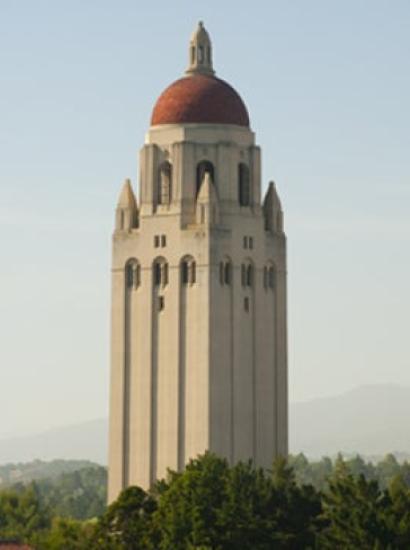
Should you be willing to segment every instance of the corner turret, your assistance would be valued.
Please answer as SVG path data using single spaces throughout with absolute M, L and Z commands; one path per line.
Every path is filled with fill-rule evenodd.
M 116 209 L 116 216 L 115 231 L 129 231 L 138 227 L 138 211 L 137 202 L 132 188 L 130 179 L 126 179 L 122 187 Z
M 265 222 L 265 230 L 274 233 L 283 233 L 284 229 L 283 224 L 283 213 L 280 200 L 276 188 L 275 183 L 271 181 L 265 196 L 263 204 L 263 211 Z
M 219 211 L 218 200 L 214 184 L 210 173 L 207 170 L 204 174 L 197 199 L 196 214 L 196 223 L 201 224 L 214 225 L 219 223 Z

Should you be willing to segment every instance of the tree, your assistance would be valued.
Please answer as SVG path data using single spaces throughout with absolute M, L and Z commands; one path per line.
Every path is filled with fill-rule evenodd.
M 320 547 L 332 549 L 337 548 L 358 548 L 362 550 L 384 549 L 393 548 L 394 534 L 388 524 L 385 513 L 391 502 L 389 495 L 380 491 L 377 481 L 373 480 L 367 481 L 362 473 L 356 478 L 352 475 L 343 459 L 339 457 L 333 474 L 329 481 L 329 489 L 323 496 L 323 508 L 322 519 L 326 524 L 319 537 Z
M 51 518 L 50 512 L 41 505 L 36 484 L 32 483 L 27 487 L 21 487 L 19 492 L 10 490 L 0 493 L 0 536 L 3 538 L 12 538 L 14 537 L 26 539 L 34 532 L 38 532 L 46 529 L 50 526 Z
M 119 549 L 130 550 L 142 550 L 155 548 L 156 537 L 152 527 L 152 516 L 156 509 L 157 505 L 155 499 L 139 487 L 129 487 L 121 493 L 117 501 L 110 505 L 105 514 L 100 518 L 93 535 L 93 544 L 88 547 L 100 550 L 115 550 Z

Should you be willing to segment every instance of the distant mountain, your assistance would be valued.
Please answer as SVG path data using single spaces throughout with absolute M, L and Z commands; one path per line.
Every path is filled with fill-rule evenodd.
M 304 452 L 309 458 L 315 458 L 325 455 L 333 456 L 340 451 L 346 454 L 359 453 L 366 457 L 380 457 L 390 452 L 394 453 L 401 458 L 407 458 L 410 453 L 410 389 L 391 385 L 362 386 L 338 396 L 290 404 L 290 453 Z M 101 464 L 107 464 L 108 424 L 106 418 L 71 426 L 58 428 L 34 436 L 0 439 L 0 464 L 32 461 L 36 459 L 47 460 L 59 459 L 88 460 Z
M 107 454 L 108 428 L 106 419 L 100 419 L 75 425 L 56 428 L 36 435 L 12 438 L 0 439 L 0 464 L 29 462 L 37 459 L 50 461 L 55 459 L 78 460 L 87 460 L 101 464 L 107 464 Z
M 290 414 L 290 453 L 304 452 L 308 457 L 314 458 L 326 455 L 333 455 L 340 451 L 347 454 L 358 453 L 364 456 L 382 456 L 391 451 L 401 458 L 410 452 L 410 389 L 392 385 L 374 385 L 360 387 L 338 396 L 312 400 L 291 405 Z

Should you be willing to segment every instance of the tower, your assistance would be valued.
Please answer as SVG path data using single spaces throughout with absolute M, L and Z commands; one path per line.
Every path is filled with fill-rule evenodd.
M 287 454 L 286 240 L 283 230 L 283 213 L 275 185 L 271 183 L 261 204 L 261 154 L 250 126 L 247 109 L 237 92 L 214 74 L 210 37 L 200 22 L 190 41 L 187 75 L 169 86 L 158 99 L 153 110 L 150 127 L 140 153 L 139 202 L 135 198 L 129 179 L 124 182 L 116 210 L 112 265 L 112 321 L 109 478 L 109 500 L 113 500 L 124 487 L 135 484 L 148 488 L 155 480 L 165 476 L 167 468 L 181 470 L 187 461 L 208 449 L 234 463 L 251 458 L 257 466 L 270 467 L 275 456 Z

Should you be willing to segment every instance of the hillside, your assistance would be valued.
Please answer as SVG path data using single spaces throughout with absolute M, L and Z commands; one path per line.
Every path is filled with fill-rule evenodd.
M 17 483 L 28 483 L 34 480 L 41 480 L 43 479 L 52 480 L 64 474 L 68 474 L 83 469 L 97 467 L 99 466 L 87 460 L 55 460 L 48 462 L 41 460 L 34 460 L 27 463 L 20 462 L 16 464 L 10 463 L 4 465 L 0 465 L 0 488 Z
M 57 428 L 35 435 L 23 437 L 0 439 L 0 464 L 25 462 L 29 462 L 37 459 L 50 461 L 56 459 L 77 460 L 87 460 L 101 464 L 107 464 L 107 422 L 104 418 L 96 420 L 74 425 Z
M 406 458 L 410 451 L 410 428 L 408 422 L 410 415 L 410 389 L 391 385 L 362 386 L 337 396 L 290 404 L 290 452 L 294 454 L 301 452 L 312 458 L 328 455 L 332 456 L 340 451 L 349 454 L 359 453 L 367 457 L 380 457 L 392 451 L 401 458 Z M 36 459 L 49 460 L 60 458 L 75 460 L 88 460 L 101 464 L 107 464 L 107 436 L 108 428 L 106 418 L 52 430 L 30 437 L 13 438 L 0 440 L 0 464 L 32 461 Z
M 391 385 L 362 386 L 338 396 L 292 404 L 291 408 L 290 421 L 290 449 L 292 453 L 303 452 L 310 457 L 319 457 L 325 455 L 333 455 L 339 451 L 347 454 L 358 453 L 364 456 L 382 456 L 389 452 L 395 453 L 400 457 L 410 452 L 410 428 L 408 420 L 410 416 L 410 389 Z

